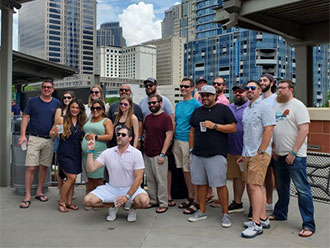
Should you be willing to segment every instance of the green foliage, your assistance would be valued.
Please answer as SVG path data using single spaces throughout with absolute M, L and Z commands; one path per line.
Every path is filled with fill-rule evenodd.
M 119 101 L 119 97 L 111 97 L 106 99 L 106 103 L 109 103 L 110 106 L 112 104 Z
M 322 106 L 323 107 L 329 107 L 330 93 L 330 89 L 328 92 L 327 98 L 325 102 Z
M 31 86 L 29 85 L 25 87 L 24 90 L 25 92 L 32 91 L 40 91 L 41 89 L 41 85 L 35 85 Z

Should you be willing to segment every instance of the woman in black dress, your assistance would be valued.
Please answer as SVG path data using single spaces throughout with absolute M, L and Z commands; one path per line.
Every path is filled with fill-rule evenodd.
M 58 131 L 56 125 L 63 124 L 63 132 L 60 136 L 60 141 L 57 154 L 60 168 L 65 174 L 67 179 L 63 185 L 61 191 L 61 198 L 59 201 L 59 212 L 68 212 L 68 208 L 74 210 L 78 210 L 78 207 L 72 203 L 72 194 L 69 194 L 69 192 L 73 192 L 72 188 L 76 180 L 77 175 L 82 172 L 82 159 L 81 142 L 83 135 L 82 128 L 86 121 L 86 117 L 85 110 L 84 106 L 81 100 L 77 99 L 73 99 L 69 104 L 67 112 L 65 116 L 58 118 L 54 126 L 50 132 L 53 137 L 58 136 Z

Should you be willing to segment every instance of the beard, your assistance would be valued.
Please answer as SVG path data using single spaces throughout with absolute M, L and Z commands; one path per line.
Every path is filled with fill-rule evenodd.
M 146 94 L 149 96 L 154 95 L 156 93 L 156 89 L 153 90 L 149 92 L 150 91 L 146 90 Z
M 161 108 L 159 104 L 158 106 L 155 106 L 151 108 L 150 109 L 151 112 L 154 113 L 158 112 L 160 109 Z
M 289 95 L 284 94 L 280 93 L 278 93 L 276 99 L 277 102 L 280 103 L 284 103 L 288 102 L 289 98 Z
M 246 103 L 246 100 L 244 98 L 240 97 L 234 97 L 234 104 L 238 106 L 241 106 Z
M 263 87 L 262 91 L 263 93 L 267 92 L 270 88 L 270 85 L 272 84 L 267 85 L 264 89 Z

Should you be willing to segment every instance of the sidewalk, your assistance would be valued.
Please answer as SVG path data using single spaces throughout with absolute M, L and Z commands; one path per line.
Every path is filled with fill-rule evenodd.
M 77 212 L 61 213 L 57 210 L 58 190 L 54 188 L 50 188 L 47 194 L 51 200 L 45 203 L 33 199 L 29 209 L 20 209 L 19 204 L 23 197 L 16 195 L 14 188 L 0 188 L 1 211 L 0 220 L 1 224 L 0 235 L 0 247 L 80 247 L 139 247 L 143 248 L 164 247 L 197 247 L 201 248 L 208 247 L 242 247 L 246 248 L 253 247 L 281 248 L 304 247 L 330 247 L 330 204 L 315 202 L 315 213 L 317 229 L 316 233 L 310 238 L 302 238 L 298 236 L 301 226 L 301 217 L 298 209 L 297 198 L 291 197 L 290 211 L 288 221 L 280 222 L 271 222 L 271 229 L 265 230 L 264 234 L 252 239 L 245 239 L 240 237 L 240 232 L 244 229 L 241 224 L 247 220 L 248 202 L 246 193 L 244 196 L 244 203 L 245 213 L 237 213 L 231 214 L 233 224 L 231 228 L 222 228 L 220 224 L 220 209 L 207 208 L 208 220 L 192 223 L 187 222 L 187 215 L 182 215 L 182 210 L 175 207 L 170 208 L 165 214 L 155 214 L 155 208 L 142 210 L 138 210 L 136 223 L 127 223 L 127 212 L 120 208 L 115 222 L 106 222 L 105 218 L 107 214 L 107 209 L 85 211 L 81 202 L 85 191 L 84 186 L 78 186 L 75 190 L 77 198 L 75 202 L 80 208 Z M 232 191 L 231 184 L 229 184 L 229 191 Z M 177 204 L 182 201 L 176 200 Z

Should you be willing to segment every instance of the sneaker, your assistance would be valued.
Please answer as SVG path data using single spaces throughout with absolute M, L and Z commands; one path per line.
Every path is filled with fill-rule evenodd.
M 249 208 L 248 219 L 251 220 L 252 220 L 252 207 Z
M 264 221 L 260 219 L 260 223 L 263 229 L 269 229 L 270 227 L 270 221 L 268 217 L 267 220 Z M 248 222 L 244 222 L 243 224 L 245 228 L 248 228 L 250 226 L 252 221 L 246 221 Z
M 222 227 L 229 228 L 227 227 L 231 227 L 232 223 L 231 224 L 230 216 L 228 214 L 224 214 L 222 218 L 221 223 Z
M 135 222 L 136 220 L 136 218 L 137 210 L 132 208 L 130 210 L 129 208 L 129 213 L 127 219 L 128 222 Z
M 270 204 L 266 203 L 266 211 L 273 211 L 274 209 L 274 204 L 272 203 Z
M 106 221 L 113 221 L 115 220 L 117 216 L 116 216 L 118 209 L 119 208 L 109 208 L 108 210 L 108 214 L 110 214 L 106 217 Z
M 259 226 L 254 223 L 256 222 L 251 222 L 249 227 L 242 232 L 241 231 L 241 236 L 247 238 L 253 238 L 263 233 L 263 229 L 261 225 Z
M 236 203 L 235 201 L 231 201 L 233 202 L 229 205 L 228 209 L 228 213 L 241 212 L 245 211 L 244 210 L 243 205 L 243 203 Z
M 203 213 L 199 210 L 197 210 L 194 215 L 188 218 L 189 223 L 190 222 L 194 222 L 207 219 L 207 214 L 205 213 Z

